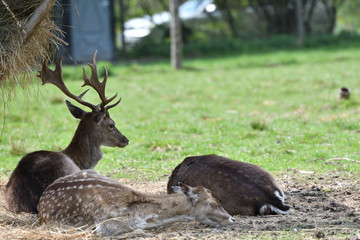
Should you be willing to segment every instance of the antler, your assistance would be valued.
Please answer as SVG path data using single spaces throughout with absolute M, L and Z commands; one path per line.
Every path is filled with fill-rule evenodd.
M 108 70 L 104 67 L 103 66 L 105 73 L 104 80 L 101 82 L 99 81 L 98 76 L 96 62 L 96 56 L 97 52 L 96 50 L 93 56 L 91 65 L 89 62 L 88 66 L 89 65 L 91 69 L 91 75 L 89 79 L 87 76 L 85 70 L 85 68 L 83 68 L 83 72 L 84 84 L 81 86 L 90 86 L 95 89 L 99 96 L 102 102 L 101 101 L 100 107 L 101 111 L 106 111 L 111 108 L 114 107 L 120 103 L 121 99 L 121 98 L 115 103 L 106 107 L 105 106 L 115 99 L 117 97 L 118 93 L 117 93 L 112 97 L 108 99 L 106 98 L 105 94 L 105 90 L 108 74 Z
M 60 89 L 64 94 L 73 99 L 79 103 L 92 109 L 92 110 L 96 110 L 97 106 L 83 100 L 82 99 L 82 98 L 86 93 L 89 89 L 86 90 L 78 96 L 75 95 L 70 92 L 64 83 L 63 79 L 62 70 L 62 58 L 57 62 L 56 63 L 56 67 L 54 71 L 48 68 L 47 61 L 44 61 L 41 71 L 39 71 L 37 77 L 40 77 L 42 81 L 42 85 L 47 84 L 45 83 L 50 83 L 54 85 Z

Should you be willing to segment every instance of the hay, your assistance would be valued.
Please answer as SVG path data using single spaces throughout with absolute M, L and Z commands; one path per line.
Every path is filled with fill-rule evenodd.
M 14 91 L 14 87 L 18 85 L 25 89 L 33 78 L 33 72 L 34 68 L 40 69 L 42 61 L 49 58 L 53 51 L 59 44 L 61 40 L 57 36 L 60 32 L 52 19 L 53 13 L 51 10 L 42 21 L 32 36 L 28 40 L 24 42 L 23 31 L 23 27 L 29 18 L 43 0 L 0 0 L 0 89 L 9 96 Z
M 4 191 L 6 180 L 2 179 L 0 181 L 0 239 L 86 239 L 100 239 L 94 235 L 90 229 L 84 230 L 79 229 L 74 227 L 64 225 L 46 224 L 40 224 L 37 215 L 28 213 L 22 213 L 16 214 L 11 212 L 6 209 L 6 205 L 4 195 Z

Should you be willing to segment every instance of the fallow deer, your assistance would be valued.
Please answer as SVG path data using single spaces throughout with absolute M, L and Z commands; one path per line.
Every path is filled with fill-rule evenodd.
M 284 194 L 281 188 L 271 173 L 256 165 L 248 163 L 233 160 L 223 157 L 215 155 L 205 155 L 201 156 L 196 156 L 188 157 L 174 169 L 168 181 L 167 190 L 169 194 L 174 192 L 171 186 L 175 183 L 180 182 L 190 185 L 202 186 L 211 190 L 214 196 L 228 213 L 232 215 L 248 215 L 283 214 L 289 213 L 290 207 L 284 203 Z
M 49 222 L 62 223 L 78 227 L 92 227 L 98 235 L 105 236 L 112 236 L 138 229 L 145 229 L 152 228 L 179 221 L 187 221 L 195 219 L 210 226 L 223 226 L 234 223 L 234 219 L 226 212 L 208 190 L 202 187 L 191 187 L 181 183 L 173 188 L 176 194 L 151 194 L 140 192 L 128 187 L 113 179 L 103 176 L 92 170 L 83 170 L 83 171 L 57 179 L 46 189 L 41 197 L 39 204 L 39 214 L 40 222 L 45 223 Z
M 60 177 L 80 171 L 82 169 L 93 169 L 102 156 L 101 146 L 119 147 L 123 148 L 128 144 L 128 140 L 116 127 L 108 112 L 110 108 L 114 107 L 120 103 L 121 99 L 111 105 L 107 105 L 117 97 L 117 94 L 108 99 L 105 95 L 105 89 L 107 77 L 107 71 L 104 66 L 105 76 L 101 83 L 98 78 L 96 63 L 96 51 L 92 59 L 92 63 L 88 64 L 91 69 L 91 76 L 88 78 L 83 67 L 84 86 L 89 86 L 96 90 L 101 100 L 100 105 L 94 105 L 81 99 L 89 89 L 78 96 L 71 93 L 64 83 L 62 73 L 62 61 L 57 62 L 55 70 L 53 71 L 49 69 L 45 61 L 42 68 L 38 75 L 42 80 L 42 84 L 50 83 L 56 86 L 67 96 L 92 110 L 91 112 L 86 112 L 66 101 L 68 109 L 74 117 L 81 120 L 71 142 L 65 150 L 59 152 L 47 151 L 37 151 L 28 154 L 21 159 L 12 174 L 6 186 L 5 194 L 8 210 L 15 212 L 28 212 L 37 213 L 37 206 L 41 195 L 47 186 Z

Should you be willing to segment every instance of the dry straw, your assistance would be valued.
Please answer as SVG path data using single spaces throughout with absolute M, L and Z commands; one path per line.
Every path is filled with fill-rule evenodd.
M 27 87 L 33 78 L 33 71 L 40 68 L 43 61 L 49 57 L 61 41 L 59 37 L 60 31 L 56 26 L 53 20 L 53 11 L 46 12 L 45 16 L 36 27 L 34 31 L 26 36 L 26 25 L 34 14 L 39 6 L 43 1 L 41 0 L 0 0 L 0 88 L 5 96 L 10 97 L 16 86 Z
M 87 229 L 85 230 L 69 226 L 56 224 L 40 224 L 39 220 L 36 214 L 24 213 L 20 213 L 16 214 L 11 212 L 6 209 L 6 205 L 4 195 L 4 190 L 7 179 L 1 179 L 0 182 L 0 239 L 50 239 L 54 240 L 61 239 L 79 239 L 83 240 L 94 239 L 100 239 L 92 233 L 91 229 Z M 3 177 L 4 175 L 0 176 Z

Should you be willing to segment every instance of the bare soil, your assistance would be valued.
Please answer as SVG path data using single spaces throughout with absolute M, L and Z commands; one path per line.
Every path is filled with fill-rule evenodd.
M 183 223 L 176 223 L 153 229 L 136 231 L 119 236 L 115 239 L 241 239 L 315 239 L 319 238 L 330 239 L 339 239 L 360 240 L 360 173 L 353 174 L 342 172 L 317 173 L 294 170 L 289 170 L 282 173 L 277 173 L 276 178 L 285 191 L 286 198 L 285 202 L 292 207 L 291 214 L 249 217 L 245 216 L 235 216 L 236 222 L 233 226 L 225 228 L 210 228 L 195 221 Z M 66 226 L 40 225 L 36 215 L 30 214 L 14 214 L 6 210 L 3 193 L 6 180 L 2 180 L 1 184 L 0 207 L 0 239 L 99 239 L 96 235 L 92 234 L 91 230 L 83 231 Z M 123 183 L 140 190 L 153 193 L 166 194 L 166 177 L 161 181 L 154 182 L 148 181 L 137 181 L 126 179 L 119 179 Z

